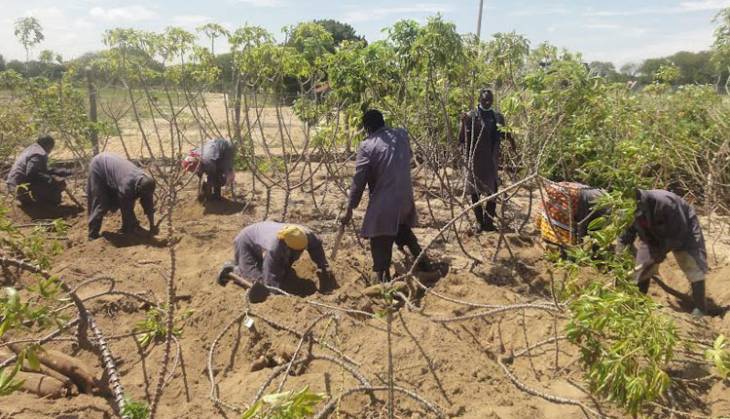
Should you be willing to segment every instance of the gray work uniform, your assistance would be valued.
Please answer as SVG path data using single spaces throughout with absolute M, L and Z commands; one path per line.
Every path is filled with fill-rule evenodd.
M 206 174 L 208 184 L 214 188 L 219 188 L 225 185 L 226 178 L 226 174 L 232 172 L 234 168 L 234 158 L 235 150 L 232 144 L 223 138 L 211 139 L 203 145 L 201 156 L 201 163 L 198 172 L 199 175 Z
M 580 240 L 587 235 L 590 223 L 596 219 L 607 214 L 608 212 L 607 208 L 596 209 L 596 205 L 598 201 L 605 193 L 603 189 L 589 187 L 584 185 L 586 187 L 580 191 L 579 202 L 578 208 L 576 212 L 577 234 L 578 239 Z
M 234 238 L 234 259 L 235 265 L 234 272 L 247 279 L 263 283 L 269 286 L 279 287 L 291 269 L 292 265 L 298 260 L 303 252 L 290 249 L 285 242 L 277 237 L 278 232 L 288 224 L 269 221 L 264 221 L 247 226 Z M 315 265 L 322 271 L 328 270 L 328 264 L 323 247 L 322 242 L 316 234 L 306 227 L 300 226 L 307 234 L 308 244 L 307 251 Z
M 139 198 L 145 214 L 154 214 L 154 196 L 152 192 L 140 195 L 137 191 L 137 187 L 143 178 L 148 177 L 143 170 L 124 158 L 112 153 L 100 153 L 92 159 L 89 168 L 87 187 L 88 217 L 89 232 L 98 234 L 101 228 L 103 218 L 106 213 L 121 210 L 123 231 L 128 232 L 140 225 L 134 213 L 135 201 Z
M 410 166 L 412 155 L 407 130 L 384 127 L 369 136 L 360 144 L 356 161 L 355 172 L 350 190 L 349 207 L 354 209 L 358 206 L 367 184 L 369 191 L 369 201 L 361 231 L 362 237 L 369 238 L 384 236 L 396 236 L 400 226 L 414 227 L 417 220 L 414 201 Z
M 24 204 L 30 204 L 36 202 L 51 205 L 59 205 L 61 201 L 61 196 L 63 189 L 63 184 L 53 179 L 52 175 L 64 176 L 69 174 L 61 169 L 48 169 L 48 153 L 38 143 L 34 143 L 25 149 L 16 159 L 6 179 L 8 192 L 15 193 L 18 200 Z
M 467 175 L 466 179 L 466 193 L 492 195 L 498 191 L 498 168 L 500 157 L 500 145 L 504 134 L 498 129 L 506 124 L 502 114 L 493 110 L 478 109 L 470 111 L 462 121 L 459 138 L 461 144 L 465 146 Z
M 699 282 L 704 280 L 704 275 L 708 269 L 705 243 L 699 220 L 693 208 L 681 197 L 671 192 L 663 190 L 646 190 L 641 192 L 641 196 L 637 203 L 637 212 L 632 226 L 622 235 L 620 242 L 624 245 L 631 245 L 638 234 L 639 241 L 636 257 L 636 264 L 641 267 L 636 272 L 636 282 L 648 281 L 657 271 L 658 265 L 665 259 L 667 252 L 672 251 L 685 274 L 690 282 Z

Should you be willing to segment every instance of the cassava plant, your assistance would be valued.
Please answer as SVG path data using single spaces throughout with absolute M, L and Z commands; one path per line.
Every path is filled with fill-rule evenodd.
M 571 318 L 566 328 L 568 340 L 580 347 L 581 361 L 586 370 L 585 374 L 592 391 L 620 405 L 633 415 L 637 414 L 646 403 L 656 400 L 666 392 L 671 382 L 667 369 L 673 358 L 675 348 L 680 339 L 674 323 L 660 312 L 660 306 L 646 296 L 641 294 L 632 282 L 632 257 L 626 252 L 616 253 L 614 246 L 618 238 L 633 218 L 633 205 L 631 201 L 622 199 L 619 192 L 603 196 L 597 206 L 610 209 L 609 214 L 593 221 L 589 227 L 589 236 L 578 246 L 568 251 L 567 258 L 557 263 L 569 272 L 569 280 L 573 280 L 582 274 L 607 278 L 609 281 L 593 280 L 586 285 L 567 287 Z
M 302 419 L 311 417 L 317 404 L 324 399 L 324 395 L 311 392 L 307 386 L 300 390 L 266 395 L 243 413 L 241 419 Z

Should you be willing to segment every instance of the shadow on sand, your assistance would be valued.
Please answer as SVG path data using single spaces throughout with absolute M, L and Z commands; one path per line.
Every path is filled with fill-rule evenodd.
M 203 203 L 204 209 L 204 214 L 223 215 L 232 215 L 241 212 L 246 206 L 246 202 L 236 201 L 232 201 L 228 199 L 224 198 L 219 200 L 210 200 Z
M 694 304 L 691 296 L 683 293 L 673 288 L 664 282 L 659 277 L 655 276 L 651 280 L 666 292 L 677 299 L 676 303 L 672 303 L 671 305 L 674 310 L 682 312 L 691 312 L 694 308 Z M 706 297 L 707 311 L 707 315 L 712 316 L 723 316 L 730 310 L 730 306 L 721 306 L 709 296 Z
M 318 289 L 317 285 L 313 280 L 302 278 L 292 269 L 287 275 L 286 279 L 281 283 L 280 288 L 288 293 L 290 293 L 302 297 L 306 297 L 317 293 Z
M 167 241 L 147 234 L 127 234 L 119 232 L 102 232 L 102 237 L 110 242 L 114 247 L 121 248 L 136 246 L 141 245 L 146 245 L 154 247 L 162 248 L 167 246 Z
M 62 205 L 53 207 L 29 205 L 21 205 L 17 207 L 33 220 L 66 219 L 75 217 L 84 211 L 84 209 L 74 205 Z

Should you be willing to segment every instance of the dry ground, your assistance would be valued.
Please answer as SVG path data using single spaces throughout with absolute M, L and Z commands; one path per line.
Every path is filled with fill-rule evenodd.
M 479 312 L 480 308 L 463 306 L 428 293 L 421 301 L 422 313 L 402 308 L 394 317 L 393 353 L 396 384 L 418 393 L 455 418 L 582 418 L 585 414 L 576 406 L 554 404 L 516 388 L 495 359 L 519 350 L 555 335 L 553 315 L 536 310 L 516 311 L 468 321 L 440 323 L 435 320 Z M 378 305 L 361 294 L 370 263 L 369 250 L 360 246 L 353 234 L 346 235 L 337 260 L 330 261 L 341 287 L 330 295 L 313 294 L 305 297 L 275 296 L 249 310 L 255 326 L 251 331 L 237 322 L 219 339 L 212 362 L 220 399 L 241 406 L 249 402 L 273 370 L 270 366 L 253 372 L 251 366 L 260 356 L 294 352 L 299 339 L 286 331 L 271 326 L 270 321 L 302 332 L 324 312 L 339 313 L 315 325 L 314 335 L 351 358 L 373 386 L 383 386 L 387 376 L 385 320 L 313 306 L 311 302 L 377 313 Z M 180 241 L 176 247 L 178 310 L 193 312 L 183 323 L 179 359 L 160 403 L 160 418 L 240 417 L 238 413 L 214 405 L 209 398 L 208 359 L 212 343 L 245 309 L 243 291 L 230 285 L 224 289 L 213 282 L 220 265 L 232 257 L 232 239 L 242 227 L 263 217 L 263 191 L 252 194 L 246 185 L 247 205 L 231 203 L 202 205 L 195 201 L 192 190 L 185 191 L 173 219 Z M 492 264 L 497 235 L 478 238 L 462 235 L 465 247 L 485 263 L 475 266 L 464 256 L 452 234 L 437 241 L 429 254 L 450 267 L 433 290 L 450 298 L 494 305 L 550 301 L 550 280 L 542 251 L 530 224 L 526 238 L 508 236 L 515 261 L 503 250 Z M 159 301 L 165 300 L 165 277 L 171 265 L 168 249 L 163 241 L 130 241 L 112 233 L 120 226 L 118 214 L 107 216 L 104 239 L 86 242 L 85 216 L 78 214 L 69 218 L 72 225 L 66 250 L 54 260 L 54 271 L 72 285 L 96 276 L 114 277 L 117 288 L 142 294 Z M 106 296 L 88 302 L 102 331 L 111 339 L 111 349 L 117 359 L 126 393 L 137 401 L 153 394 L 164 346 L 158 342 L 143 351 L 132 337 L 112 338 L 127 334 L 145 317 L 137 302 L 124 296 Z M 555 345 L 541 346 L 507 366 L 518 379 L 539 392 L 575 399 L 610 416 L 621 417 L 625 414 L 603 401 L 597 406 L 586 393 L 575 348 L 562 340 L 556 360 Z M 52 417 L 97 418 L 113 416 L 110 400 L 85 395 L 61 400 L 42 400 L 20 393 L 0 399 L 0 417 L 27 418 Z M 330 362 L 316 359 L 302 368 L 294 368 L 284 388 L 297 390 L 305 386 L 332 397 L 358 384 L 347 371 Z M 707 381 L 687 387 L 676 395 L 676 409 L 714 417 L 730 414 L 730 382 Z M 655 285 L 650 292 L 688 335 L 707 340 L 719 333 L 730 335 L 729 312 L 692 324 L 685 304 Z M 708 280 L 708 294 L 719 306 L 730 307 L 730 247 L 726 234 L 718 230 L 706 233 L 715 250 L 710 250 L 712 271 Z M 325 213 L 314 209 L 307 194 L 295 193 L 288 220 L 309 225 L 320 232 L 328 248 L 334 240 L 336 199 L 329 200 Z M 386 393 L 380 392 L 374 405 L 365 395 L 348 396 L 339 404 L 333 418 L 385 418 Z M 292 286 L 302 291 L 314 289 L 314 267 L 306 255 L 296 265 L 297 277 Z M 433 417 L 423 407 L 397 393 L 397 418 Z M 660 272 L 667 284 L 685 294 L 689 288 L 671 257 Z M 63 342 L 52 345 L 87 362 L 101 376 L 97 357 Z M 679 374 L 696 377 L 707 373 L 696 365 L 676 365 Z M 108 283 L 98 282 L 79 291 L 84 297 L 109 289 Z M 426 243 L 438 233 L 433 226 L 415 230 L 421 242 Z M 319 356 L 333 353 L 316 343 L 310 349 Z M 28 216 L 16 209 L 11 216 L 19 222 L 29 222 Z M 521 192 L 513 206 L 525 209 L 526 194 Z M 419 195 L 419 213 L 425 222 L 428 213 Z M 445 208 L 435 208 L 442 221 L 450 218 Z M 277 377 L 265 392 L 274 392 L 280 381 Z M 401 255 L 397 255 L 397 268 L 403 270 Z M 656 411 L 653 416 L 666 417 L 668 412 Z M 274 206 L 272 217 L 282 210 Z M 239 181 L 249 177 L 239 173 Z M 556 323 L 561 330 L 565 320 Z

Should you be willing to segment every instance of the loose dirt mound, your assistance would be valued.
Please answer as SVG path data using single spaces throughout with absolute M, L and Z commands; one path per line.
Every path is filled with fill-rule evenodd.
M 379 313 L 379 304 L 361 295 L 370 266 L 369 253 L 351 233 L 345 237 L 337 261 L 330 261 L 341 287 L 331 294 L 302 297 L 273 296 L 262 304 L 246 307 L 242 290 L 231 285 L 224 289 L 213 282 L 221 263 L 232 258 L 232 239 L 244 225 L 264 217 L 264 194 L 248 195 L 248 204 L 220 203 L 205 207 L 195 201 L 192 191 L 186 191 L 174 216 L 176 235 L 182 238 L 176 247 L 175 269 L 179 313 L 193 312 L 183 323 L 178 352 L 173 344 L 173 372 L 160 402 L 160 418 L 240 417 L 239 413 L 211 401 L 211 394 L 228 405 L 243 406 L 251 402 L 262 384 L 276 371 L 283 372 L 301 339 L 286 329 L 302 334 L 316 321 L 312 335 L 317 340 L 304 342 L 298 354 L 314 353 L 311 360 L 293 365 L 283 388 L 297 390 L 307 386 L 332 398 L 364 383 L 381 390 L 387 385 L 387 325 L 383 317 L 356 312 Z M 597 406 L 587 393 L 577 361 L 577 349 L 559 338 L 557 345 L 549 339 L 563 335 L 564 315 L 538 309 L 516 310 L 461 321 L 457 318 L 492 310 L 486 306 L 458 304 L 449 299 L 488 305 L 550 303 L 550 277 L 534 234 L 524 239 L 514 235 L 506 237 L 513 259 L 503 244 L 495 262 L 490 262 L 498 243 L 496 233 L 478 238 L 461 235 L 465 250 L 485 263 L 475 265 L 462 251 L 452 232 L 437 240 L 429 254 L 449 266 L 448 272 L 419 303 L 420 311 L 403 308 L 393 316 L 393 360 L 396 386 L 416 393 L 447 415 L 468 418 L 584 418 L 582 407 L 569 404 L 556 404 L 517 388 L 508 374 L 536 392 L 572 400 L 607 415 L 624 416 L 605 402 Z M 154 301 L 164 302 L 171 262 L 163 231 L 158 240 L 128 240 L 109 232 L 100 240 L 87 243 L 85 218 L 79 215 L 70 218 L 72 225 L 66 250 L 54 262 L 55 271 L 73 286 L 98 275 L 113 278 L 115 288 L 138 294 Z M 155 344 L 143 350 L 129 334 L 146 315 L 139 301 L 118 295 L 105 295 L 87 303 L 110 342 L 128 396 L 136 400 L 152 399 L 165 345 Z M 50 417 L 108 417 L 115 414 L 108 400 L 84 395 L 68 399 L 44 400 L 20 393 L 1 399 L 2 417 L 27 418 Z M 702 382 L 677 397 L 675 408 L 701 415 L 730 415 L 729 385 L 713 381 L 709 388 Z M 654 285 L 650 295 L 664 303 L 681 326 L 698 339 L 710 339 L 719 331 L 730 335 L 730 316 L 726 314 L 693 324 L 680 300 Z M 310 225 L 321 233 L 327 247 L 332 245 L 336 231 L 334 212 L 314 210 L 308 195 L 294 194 L 289 220 Z M 387 392 L 378 390 L 373 396 L 361 392 L 344 398 L 334 406 L 341 418 L 384 417 Z M 720 260 L 715 262 L 708 281 L 709 295 L 720 308 L 730 305 L 730 271 L 728 245 L 720 242 Z M 416 418 L 436 416 L 423 404 L 397 390 L 396 407 L 397 417 Z M 314 290 L 316 278 L 313 265 L 306 255 L 296 265 L 298 288 Z M 674 262 L 663 265 L 661 273 L 667 285 L 686 294 L 688 286 Z M 50 346 L 83 359 L 101 375 L 97 356 L 62 342 Z M 81 289 L 80 295 L 90 297 L 110 289 L 110 282 L 100 281 Z M 426 243 L 437 234 L 436 228 L 416 229 L 420 242 Z M 119 226 L 118 215 L 110 215 L 102 230 L 113 233 Z M 283 375 L 277 375 L 263 391 L 275 393 Z M 212 391 L 208 369 L 210 349 L 216 343 L 210 362 L 216 385 Z M 512 357 L 528 346 L 549 341 L 530 350 L 529 356 Z M 240 320 L 246 311 L 255 324 L 249 329 Z M 434 208 L 441 220 L 450 218 L 445 208 Z M 12 217 L 27 223 L 28 218 L 17 210 Z M 514 205 L 526 208 L 521 194 Z M 403 260 L 397 255 L 397 269 L 403 270 Z M 656 417 L 666 417 L 667 412 L 656 410 Z M 427 210 L 418 209 L 425 222 Z

